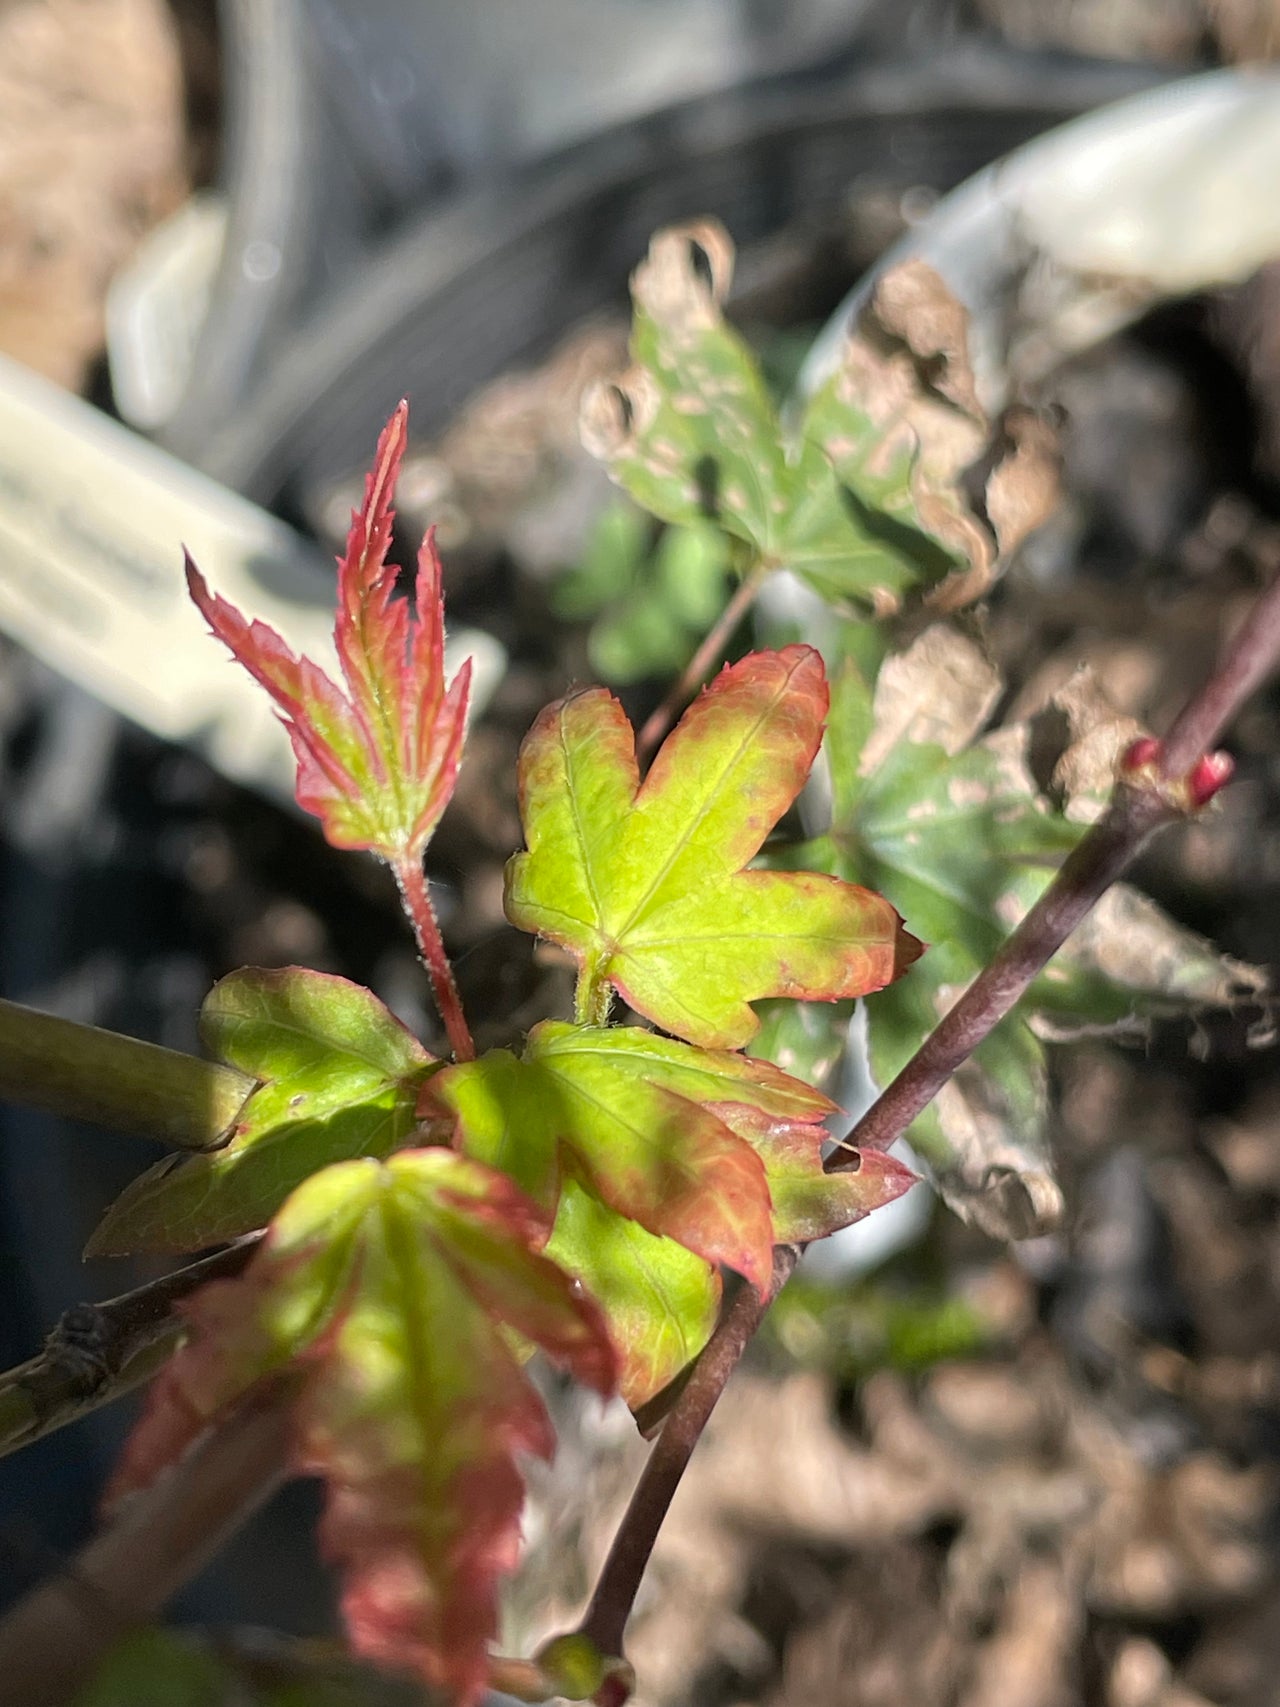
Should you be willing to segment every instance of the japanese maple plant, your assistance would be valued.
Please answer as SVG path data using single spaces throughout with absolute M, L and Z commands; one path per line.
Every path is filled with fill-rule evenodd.
M 384 432 L 339 572 L 335 638 L 345 689 L 218 597 L 189 563 L 190 593 L 215 633 L 276 700 L 297 756 L 297 797 L 337 847 L 371 850 L 393 868 L 452 1047 L 452 1061 L 435 1061 L 365 989 L 304 969 L 235 973 L 213 992 L 207 1014 L 230 1060 L 260 1080 L 229 1146 L 138 1184 L 119 1201 L 94 1239 L 97 1251 L 196 1249 L 270 1224 L 245 1272 L 198 1293 L 187 1308 L 189 1336 L 156 1383 L 109 1491 L 112 1501 L 146 1484 L 265 1379 L 293 1378 L 293 1457 L 329 1488 L 321 1541 L 344 1575 L 343 1607 L 354 1648 L 475 1701 L 488 1680 L 498 1575 L 515 1563 L 523 1488 L 516 1454 L 552 1452 L 551 1424 L 520 1363 L 536 1347 L 597 1391 L 649 1405 L 707 1341 L 728 1269 L 768 1298 L 776 1246 L 826 1235 L 903 1192 L 913 1175 L 883 1151 L 836 1180 L 823 1177 L 821 1122 L 834 1106 L 812 1086 L 740 1051 L 758 1028 L 750 1001 L 775 996 L 835 1001 L 882 988 L 920 952 L 887 901 L 836 876 L 745 869 L 805 781 L 820 744 L 829 699 L 820 655 L 804 645 L 750 656 L 722 673 L 685 715 L 640 783 L 633 732 L 618 702 L 603 689 L 572 694 L 539 717 L 519 757 L 520 806 L 528 847 L 509 864 L 505 904 L 511 921 L 565 946 L 580 967 L 574 1019 L 537 1025 L 520 1053 L 497 1049 L 477 1060 L 423 876 L 423 854 L 454 787 L 467 716 L 467 666 L 445 686 L 440 563 L 430 536 L 419 555 L 414 612 L 394 591 L 391 500 L 408 421 L 402 404 Z M 374 1066 L 380 1094 L 317 1113 L 335 1095 L 317 1038 Z M 610 1022 L 614 992 L 662 1031 Z
M 1100 1023 L 1170 1004 L 1230 1003 L 1258 982 L 1135 897 L 1124 925 L 1174 950 L 1177 992 L 1106 963 L 1075 930 L 1155 829 L 1203 809 L 1231 772 L 1212 744 L 1280 648 L 1280 593 L 1265 591 L 1216 675 L 1163 740 L 1064 699 L 1077 743 L 1054 802 L 1031 779 L 1021 724 L 983 733 L 1000 686 L 971 636 L 937 622 L 895 653 L 875 626 L 915 597 L 940 616 L 986 591 L 1042 505 L 1047 460 L 1035 423 L 1006 424 L 981 513 L 966 510 L 957 477 L 991 436 L 966 371 L 958 309 L 922 271 L 889 277 L 871 330 L 811 401 L 798 433 L 775 418 L 751 354 L 719 315 L 729 266 L 722 236 L 705 227 L 660 238 L 636 281 L 635 368 L 588 403 L 586 435 L 623 487 L 670 525 L 723 527 L 739 551 L 742 586 L 671 702 L 638 737 L 607 689 L 575 689 L 540 714 L 521 747 L 517 782 L 525 845 L 506 867 L 506 916 L 571 956 L 578 973 L 573 1013 L 543 1018 L 519 1047 L 477 1054 L 430 898 L 423 860 L 465 757 L 469 669 L 445 681 L 441 563 L 428 534 L 409 600 L 388 557 L 408 409 L 401 403 L 384 431 L 337 577 L 337 680 L 222 599 L 189 561 L 188 587 L 212 631 L 273 697 L 297 756 L 297 798 L 336 847 L 374 853 L 393 869 L 451 1051 L 437 1059 L 367 990 L 319 971 L 242 969 L 220 982 L 204 1005 L 204 1038 L 218 1066 L 203 1122 L 188 1110 L 187 1158 L 142 1175 L 110 1209 L 91 1242 L 95 1254 L 216 1252 L 97 1315 L 68 1365 L 68 1326 L 41 1363 L 0 1381 L 0 1434 L 16 1445 L 73 1414 L 77 1401 L 158 1371 L 106 1497 L 121 1526 L 208 1450 L 268 1421 L 264 1447 L 236 1472 L 251 1494 L 270 1486 L 282 1456 L 327 1489 L 319 1543 L 341 1573 L 345 1623 L 355 1652 L 470 1705 L 492 1684 L 535 1701 L 557 1695 L 620 1705 L 632 1689 L 623 1630 L 670 1498 L 725 1382 L 802 1249 L 899 1197 L 916 1177 L 888 1148 L 909 1129 L 949 1202 L 1004 1237 L 1050 1225 L 1062 1207 L 1044 1147 L 1043 1019 Z M 523 1455 L 553 1452 L 550 1418 L 524 1366 L 539 1353 L 603 1396 L 619 1391 L 655 1444 L 581 1624 L 528 1657 L 496 1654 L 499 1579 L 519 1562 Z M 828 654 L 794 641 L 724 666 L 675 718 L 766 577 L 787 568 L 833 607 Z M 885 1091 L 826 1160 L 829 1068 L 866 996 L 871 1070 Z M 828 820 L 789 846 L 774 838 L 821 753 Z M 1105 764 L 1082 768 L 1102 729 Z

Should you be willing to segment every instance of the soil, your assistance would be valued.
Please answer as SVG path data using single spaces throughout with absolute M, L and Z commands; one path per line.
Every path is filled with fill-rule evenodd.
M 1070 1200 L 1064 1231 L 1026 1247 L 1001 1249 L 937 1210 L 926 1236 L 871 1279 L 805 1296 L 779 1320 L 724 1400 L 662 1536 L 630 1648 L 650 1706 L 839 1707 L 1262 1707 L 1280 1697 L 1280 1065 L 1262 1009 L 1156 1029 L 1138 1048 L 1091 1041 L 1055 1051 L 1057 1149 Z M 387 876 L 369 862 L 332 853 L 307 826 L 225 783 L 195 759 L 95 715 L 12 647 L 0 651 L 0 702 L 10 806 L 5 869 L 8 991 L 181 1047 L 195 1047 L 194 1010 L 208 981 L 239 965 L 305 962 L 370 984 L 429 1041 L 440 1042 Z M 1273 269 L 1240 292 L 1162 310 L 1060 374 L 1069 509 L 1051 576 L 1029 556 L 996 591 L 985 628 L 1015 697 L 1064 660 L 1091 659 L 1120 707 L 1161 728 L 1254 590 L 1280 568 L 1280 294 Z M 568 431 L 579 386 L 618 350 L 619 327 L 589 327 L 544 369 L 489 392 L 441 445 L 419 447 L 419 489 L 447 501 L 452 616 L 488 626 L 509 647 L 512 667 L 471 738 L 467 768 L 432 853 L 442 916 L 481 1048 L 505 1041 L 567 1001 L 567 971 L 501 920 L 501 865 L 520 840 L 512 779 L 518 741 L 541 705 L 587 674 L 585 629 L 549 618 L 549 566 L 571 555 L 603 488 Z M 163 6 L 45 3 L 0 9 L 0 41 L 67 25 L 63 48 L 23 72 L 22 150 L 10 139 L 6 171 L 65 186 L 20 233 L 1 231 L 0 345 L 76 386 L 99 351 L 101 284 L 133 238 L 179 198 L 186 168 L 178 77 Z M 1218 812 L 1159 843 L 1138 877 L 1172 913 L 1250 962 L 1280 962 L 1280 695 L 1261 694 L 1233 731 L 1239 771 Z M 627 1422 L 562 1400 L 570 1454 L 536 1497 L 538 1540 L 510 1616 L 521 1639 L 568 1617 L 607 1538 L 642 1450 Z M 144 44 L 135 104 L 120 82 L 77 100 L 118 142 L 117 157 L 62 136 L 63 165 L 38 156 L 68 82 L 89 14 Z M 283 1594 L 262 1562 L 296 1559 L 296 1511 L 277 1512 L 246 1591 L 201 1609 L 323 1629 L 324 1591 Z M 67 1302 L 131 1284 L 118 1265 L 76 1278 L 67 1260 L 27 1279 L 11 1325 L 15 1361 Z M 76 1148 L 49 1192 L 70 1225 L 55 1238 L 70 1253 L 137 1157 L 91 1161 Z M 1230 9 L 1127 7 L 1142 55 L 1192 56 Z M 911 1353 L 875 1328 L 886 1299 L 918 1315 L 940 1354 Z M 1056 12 L 992 3 L 982 9 L 1021 37 Z M 8 1210 L 8 1235 L 33 1253 L 51 1237 L 27 1208 Z M 42 1533 L 60 1547 L 87 1521 L 87 1491 Z M 56 948 L 36 948 L 33 896 L 54 909 Z M 940 1299 L 964 1306 L 963 1346 L 939 1324 Z M 643 681 L 624 694 L 633 716 L 655 704 L 661 684 Z M 823 306 L 800 264 L 795 289 L 812 314 Z M 63 231 L 93 227 L 94 239 L 68 259 Z M 111 1442 L 96 1435 L 88 1466 L 96 1474 Z M 785 331 L 786 292 L 766 306 Z

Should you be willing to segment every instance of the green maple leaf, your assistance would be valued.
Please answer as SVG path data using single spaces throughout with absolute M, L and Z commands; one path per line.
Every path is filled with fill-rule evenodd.
M 222 979 L 204 1001 L 201 1033 L 210 1053 L 261 1081 L 245 1105 L 229 1143 L 219 1150 L 164 1160 L 134 1181 L 110 1208 L 89 1242 L 87 1255 L 186 1252 L 227 1240 L 266 1224 L 295 1186 L 328 1163 L 359 1156 L 385 1157 L 404 1145 L 418 1125 L 415 1108 L 422 1084 L 437 1064 L 399 1021 L 366 989 L 335 976 L 298 968 L 267 971 L 245 968 Z
M 633 278 L 632 369 L 586 396 L 582 426 L 584 442 L 643 508 L 673 524 L 704 527 L 709 521 L 750 547 L 755 562 L 795 573 L 826 599 L 890 614 L 915 590 L 932 588 L 945 577 L 948 609 L 980 595 L 995 577 L 997 563 L 1050 508 L 1055 490 L 1053 456 L 1042 429 L 1019 417 L 1014 453 L 995 457 L 980 515 L 967 500 L 964 475 L 982 457 L 992 434 L 973 387 L 967 352 L 967 314 L 933 270 L 911 261 L 882 278 L 866 311 L 870 326 L 852 331 L 832 376 L 811 396 L 792 431 L 778 417 L 754 353 L 721 315 L 732 271 L 732 244 L 720 226 L 706 222 L 658 233 Z
M 632 371 L 588 398 L 583 423 L 584 440 L 643 508 L 671 523 L 694 527 L 712 520 L 772 566 L 790 568 L 822 590 L 872 606 L 893 603 L 938 565 L 938 549 L 917 530 L 888 536 L 865 510 L 845 501 L 830 460 L 819 446 L 806 441 L 796 464 L 788 457 L 780 422 L 755 355 L 720 313 L 732 269 L 732 248 L 720 228 L 707 224 L 659 233 L 633 279 Z M 693 261 L 693 244 L 710 260 L 710 277 Z M 905 494 L 909 465 L 899 471 Z
M 1001 690 L 1000 678 L 972 643 L 941 625 L 881 666 L 874 687 L 849 660 L 834 681 L 829 760 L 833 800 L 831 833 L 806 847 L 816 867 L 875 885 L 893 900 L 930 948 L 910 977 L 866 1005 L 871 1069 L 880 1086 L 889 1083 L 1046 887 L 1107 796 L 1119 754 L 1138 731 L 1132 721 L 1109 718 L 1095 695 L 1070 686 L 1058 697 L 1072 724 L 1074 742 L 1058 767 L 1071 780 L 1066 810 L 1043 795 L 1030 772 L 1028 724 L 1016 724 L 982 733 Z M 1049 1150 L 1046 1038 L 1129 1026 L 1151 1015 L 1228 1003 L 1259 984 L 1261 975 L 1228 960 L 1127 886 L 1117 885 L 910 1130 L 910 1140 L 930 1160 L 948 1202 L 998 1236 L 1020 1236 L 1056 1221 L 1062 1205 Z
M 520 1370 L 503 1330 L 542 1348 L 587 1384 L 606 1394 L 616 1383 L 616 1359 L 599 1313 L 538 1250 L 550 1231 L 548 1218 L 500 1174 L 442 1148 L 333 1165 L 312 1177 L 289 1198 L 244 1276 L 208 1286 L 187 1305 L 190 1336 L 157 1380 L 113 1480 L 109 1500 L 144 1486 L 264 1379 L 291 1375 L 296 1383 L 294 1459 L 297 1469 L 324 1477 L 329 1491 L 320 1540 L 344 1572 L 343 1612 L 355 1651 L 395 1669 L 410 1669 L 466 1704 L 477 1700 L 486 1682 L 486 1644 L 496 1633 L 496 1578 L 516 1562 L 523 1488 L 515 1453 L 551 1454 L 554 1434 L 541 1401 Z
M 728 1126 L 754 1148 L 763 1163 L 770 1190 L 775 1243 L 803 1244 L 822 1239 L 857 1222 L 874 1209 L 894 1200 L 916 1182 L 916 1176 L 901 1161 L 882 1150 L 866 1148 L 856 1152 L 857 1162 L 841 1173 L 832 1176 L 822 1172 L 816 1134 L 813 1125 L 801 1120 L 772 1117 L 758 1106 L 726 1104 L 719 1109 Z M 846 1159 L 852 1163 L 855 1153 L 846 1147 Z
M 533 1029 L 521 1057 L 501 1049 L 438 1074 L 429 1101 L 447 1106 L 459 1118 L 459 1148 L 511 1176 L 534 1200 L 553 1209 L 564 1173 L 576 1178 L 596 1199 L 657 1235 L 671 1238 L 711 1263 L 725 1263 L 765 1289 L 772 1271 L 773 1226 L 765 1168 L 754 1150 L 733 1133 L 708 1103 L 757 1098 L 774 1111 L 818 1121 L 832 1107 L 825 1097 L 763 1063 L 733 1053 L 701 1051 L 634 1027 L 586 1027 L 546 1021 Z
M 506 909 L 511 922 L 565 946 L 580 963 L 578 1018 L 603 1019 L 612 984 L 636 1010 L 669 1032 L 711 1048 L 746 1044 L 758 1027 L 748 1003 L 769 996 L 834 1001 L 881 988 L 899 975 L 920 951 L 891 906 L 871 891 L 816 873 L 744 869 L 803 785 L 820 743 L 828 696 L 821 658 L 811 647 L 793 646 L 779 652 L 753 654 L 720 674 L 690 707 L 640 783 L 632 728 L 618 702 L 605 690 L 589 690 L 556 703 L 541 714 L 522 746 L 519 765 L 520 805 L 529 851 L 514 857 L 507 868 Z
M 699 1049 L 634 1027 L 588 1027 L 545 1021 L 531 1033 L 522 1057 L 503 1050 L 443 1070 L 427 1084 L 426 1104 L 449 1109 L 458 1119 L 457 1145 L 466 1153 L 508 1174 L 539 1204 L 558 1211 L 549 1254 L 580 1279 L 601 1305 L 623 1358 L 622 1391 L 634 1408 L 653 1396 L 702 1348 L 714 1320 L 720 1285 L 713 1266 L 723 1262 L 766 1291 L 776 1242 L 821 1237 L 902 1193 L 913 1177 L 893 1159 L 868 1153 L 863 1169 L 836 1181 L 821 1174 L 822 1120 L 834 1107 L 824 1095 L 772 1065 L 734 1052 Z

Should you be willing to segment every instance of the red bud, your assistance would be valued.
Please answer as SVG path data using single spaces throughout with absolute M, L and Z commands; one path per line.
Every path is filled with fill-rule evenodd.
M 631 1667 L 624 1661 L 618 1661 L 611 1672 L 604 1680 L 592 1699 L 595 1707 L 624 1707 L 634 1693 L 635 1677 Z
M 1225 751 L 1216 751 L 1202 757 L 1188 774 L 1187 784 L 1193 804 L 1198 809 L 1209 802 L 1230 779 L 1235 767 L 1233 758 Z
M 1134 740 L 1121 756 L 1121 772 L 1134 772 L 1156 762 L 1161 751 L 1161 742 L 1152 736 L 1143 736 Z

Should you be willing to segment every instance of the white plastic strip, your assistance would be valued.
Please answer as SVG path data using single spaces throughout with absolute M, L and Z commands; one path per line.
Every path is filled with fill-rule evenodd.
M 291 646 L 326 664 L 334 658 L 331 638 L 334 573 L 319 551 L 275 518 L 171 457 L 88 405 L 5 358 L 0 358 L 0 627 L 42 660 L 154 734 L 194 746 L 228 777 L 278 797 L 292 798 L 294 769 L 289 744 L 266 696 L 210 636 L 186 595 L 182 564 L 185 544 L 216 591 L 277 629 Z M 483 706 L 503 673 L 506 655 L 497 640 L 478 630 L 453 633 L 446 663 L 451 675 L 467 654 L 475 659 L 474 707 Z

